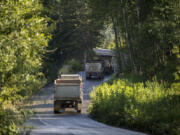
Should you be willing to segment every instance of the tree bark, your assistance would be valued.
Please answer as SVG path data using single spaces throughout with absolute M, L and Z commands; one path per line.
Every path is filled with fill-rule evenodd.
M 128 48 L 129 55 L 130 61 L 131 70 L 134 70 L 134 65 L 133 67 L 134 63 L 134 62 L 132 58 L 132 52 L 130 43 L 128 30 L 127 27 L 126 13 L 126 10 L 124 6 L 123 6 L 122 10 L 123 14 L 123 18 L 125 31 L 125 35 Z M 123 0 L 121 0 L 122 5 L 123 4 Z
M 120 40 L 120 34 L 118 30 L 118 27 L 116 22 L 118 18 L 116 16 L 116 20 L 112 17 L 113 26 L 115 37 L 116 52 L 117 59 L 120 59 L 121 61 L 122 62 L 117 64 L 122 68 L 122 73 L 125 69 L 125 62 L 122 51 L 119 49 L 122 49 L 122 46 Z

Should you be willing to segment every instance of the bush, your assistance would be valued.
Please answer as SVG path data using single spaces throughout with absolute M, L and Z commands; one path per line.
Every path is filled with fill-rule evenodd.
M 58 73 L 58 77 L 59 76 L 62 74 L 69 74 L 73 72 L 70 72 L 70 65 L 65 65 L 61 68 L 60 69 Z
M 69 62 L 70 68 L 70 72 L 75 72 L 75 73 L 83 70 L 82 64 L 79 62 L 81 61 L 75 60 L 74 59 Z
M 154 135 L 178 135 L 179 130 L 180 116 L 179 117 L 180 111 L 180 93 L 179 89 L 171 88 L 165 88 L 166 84 L 164 82 L 158 83 L 156 79 L 152 81 L 147 81 L 144 83 L 131 83 L 133 82 L 126 79 L 117 79 L 112 84 L 104 83 L 103 85 L 96 88 L 90 93 L 91 101 L 89 107 L 90 116 L 102 122 L 116 126 L 123 127 L 131 128 L 132 129 L 136 129 L 144 132 L 148 132 Z
M 63 74 L 74 74 L 78 72 L 83 70 L 82 64 L 77 60 L 73 60 L 75 59 L 72 60 L 68 62 L 61 68 L 60 69 L 58 73 L 58 75 Z

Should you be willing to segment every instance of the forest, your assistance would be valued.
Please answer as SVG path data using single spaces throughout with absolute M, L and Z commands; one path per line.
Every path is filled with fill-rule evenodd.
M 56 78 L 61 67 L 68 62 L 75 66 L 76 71 L 83 70 L 84 64 L 87 58 L 92 55 L 92 49 L 96 47 L 106 48 L 114 50 L 118 66 L 118 71 L 110 81 L 95 89 L 91 94 L 92 101 L 89 107 L 89 112 L 91 117 L 99 121 L 116 126 L 143 131 L 155 135 L 178 135 L 180 132 L 180 38 L 180 0 L 153 0 L 149 1 L 145 0 L 1 0 L 0 3 L 0 135 L 11 135 L 18 134 L 20 128 L 23 122 L 27 118 L 28 110 L 24 106 L 31 95 L 35 93 L 46 84 L 53 81 Z M 109 108 L 112 110 L 108 112 Z

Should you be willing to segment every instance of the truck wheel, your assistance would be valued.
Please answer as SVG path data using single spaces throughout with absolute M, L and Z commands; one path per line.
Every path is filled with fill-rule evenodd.
M 77 110 L 77 113 L 81 113 L 81 110 Z
M 104 79 L 104 75 L 102 73 L 99 77 L 99 79 Z
M 54 101 L 54 111 L 55 115 L 57 113 L 59 113 L 60 108 L 60 104 L 58 104 L 58 101 Z
M 78 102 L 76 102 L 76 104 L 75 108 L 77 111 L 77 113 L 81 113 L 82 101 Z
M 55 110 L 54 111 L 55 114 L 59 113 L 59 111 Z

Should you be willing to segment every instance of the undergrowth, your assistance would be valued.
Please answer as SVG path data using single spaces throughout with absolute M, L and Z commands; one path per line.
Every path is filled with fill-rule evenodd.
M 164 82 L 158 82 L 156 78 L 151 81 L 139 82 L 135 82 L 126 78 L 124 79 L 115 79 L 100 86 L 94 89 L 90 94 L 91 100 L 89 107 L 90 116 L 99 121 L 112 125 L 120 127 L 128 128 L 145 132 L 149 133 L 153 135 L 179 135 L 180 129 L 180 91 L 179 87 L 167 87 L 167 84 Z

